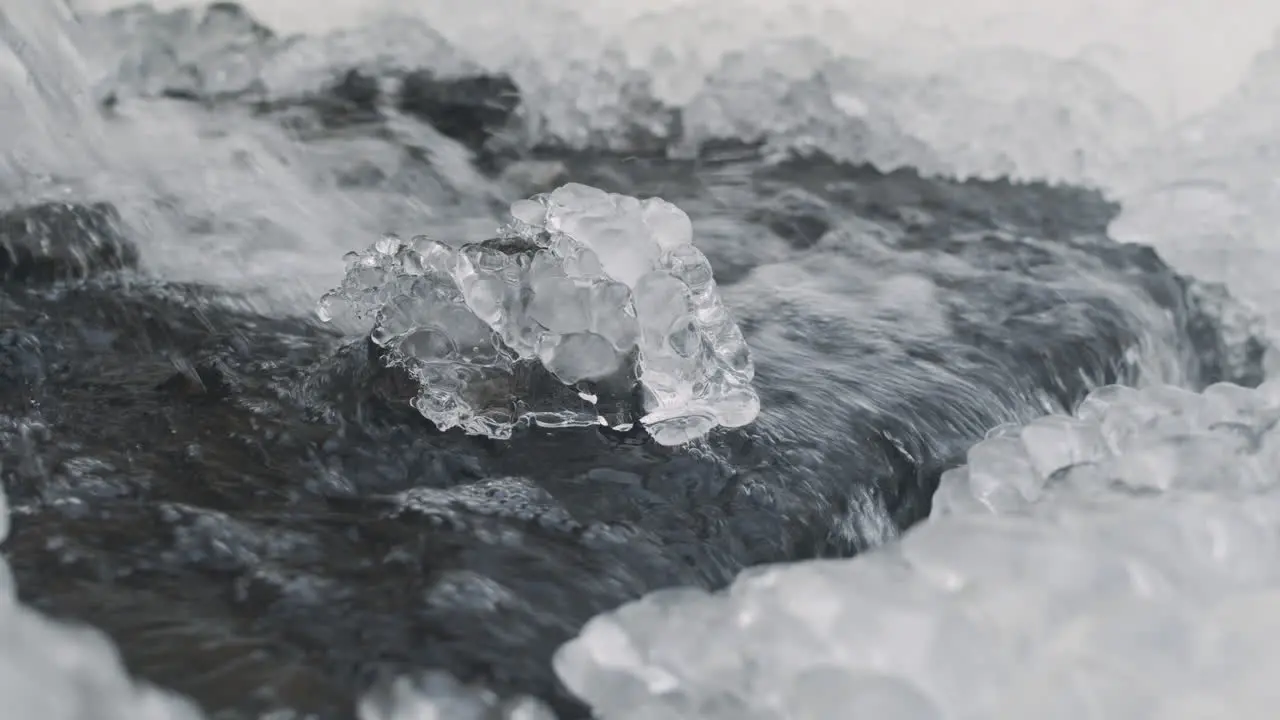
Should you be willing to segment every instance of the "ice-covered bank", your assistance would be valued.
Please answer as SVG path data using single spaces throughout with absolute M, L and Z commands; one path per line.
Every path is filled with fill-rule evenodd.
M 915 720 L 1014 718 L 1269 718 L 1278 699 L 1272 678 L 1280 635 L 1275 620 L 1280 581 L 1274 559 L 1279 551 L 1280 386 L 1267 384 L 1257 390 L 1218 384 L 1199 394 L 1171 387 L 1098 389 L 1071 416 L 1053 415 L 1022 426 L 999 426 L 968 452 L 968 465 L 944 473 L 931 518 L 892 544 L 849 561 L 823 561 L 761 568 L 744 573 L 725 592 L 675 591 L 658 593 L 592 620 L 556 657 L 557 673 L 604 718 L 809 718 L 870 717 Z

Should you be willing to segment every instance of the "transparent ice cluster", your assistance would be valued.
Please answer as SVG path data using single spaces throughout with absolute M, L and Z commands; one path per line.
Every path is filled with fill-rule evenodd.
M 100 15 L 86 15 L 78 29 L 77 42 L 93 55 L 94 64 L 103 69 L 103 87 L 119 96 L 191 95 L 208 99 L 248 96 L 260 100 L 298 99 L 320 91 L 351 69 L 372 77 L 394 77 L 410 70 L 427 69 L 448 76 L 477 71 L 477 67 L 432 29 L 426 19 L 402 14 L 377 14 L 357 26 L 312 36 L 281 36 L 262 24 L 243 6 L 228 1 L 164 10 L 140 3 Z
M 602 388 L 624 405 L 640 390 L 641 422 L 657 442 L 670 446 L 694 440 L 718 426 L 735 428 L 752 422 L 760 409 L 752 384 L 754 367 L 742 333 L 719 298 L 709 262 L 692 243 L 692 222 L 682 210 L 659 198 L 642 200 L 572 183 L 511 205 L 512 220 L 499 238 L 454 248 L 435 240 L 384 238 L 367 251 L 348 254 L 348 271 L 341 287 L 324 297 L 321 317 L 332 318 L 335 303 L 346 303 L 359 317 L 373 316 L 372 340 L 389 351 L 388 360 L 407 369 L 422 385 L 414 406 L 441 428 L 459 427 L 468 432 L 504 438 L 522 421 L 553 427 L 613 424 L 620 429 L 632 419 L 625 411 L 607 421 L 598 402 Z M 528 375 L 534 363 L 578 393 L 537 393 Z
M 969 452 L 967 466 L 945 473 L 931 517 L 897 542 L 849 561 L 817 561 L 749 570 L 722 594 L 685 590 L 663 591 L 593 619 L 554 659 L 560 678 L 605 720 L 647 720 L 659 718 L 950 720 L 1121 718 L 1273 718 L 1280 693 L 1273 677 L 1280 650 L 1280 472 L 1280 383 L 1252 389 L 1222 384 L 1197 394 L 1172 387 L 1098 389 L 1072 416 L 1044 417 L 1025 426 L 999 427 Z

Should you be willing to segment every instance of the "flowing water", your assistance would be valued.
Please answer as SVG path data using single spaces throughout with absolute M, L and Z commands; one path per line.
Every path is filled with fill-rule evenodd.
M 163 23 L 103 21 L 97 14 L 116 3 L 10 0 L 0 15 L 0 191 L 15 201 L 90 197 L 114 203 L 139 245 L 148 273 L 248 292 L 257 309 L 276 314 L 303 313 L 343 276 L 343 255 L 389 232 L 463 240 L 489 237 L 505 220 L 507 202 L 568 178 L 557 160 L 526 161 L 494 176 L 460 142 L 388 109 L 387 137 L 305 130 L 263 118 L 234 102 L 193 103 L 155 90 L 178 55 L 217 69 L 191 81 L 210 97 L 260 79 L 265 102 L 303 96 L 341 64 L 401 63 L 454 75 L 478 68 L 512 76 L 528 112 L 511 143 L 555 148 L 564 158 L 584 149 L 691 158 L 706 140 L 762 142 L 766 161 L 790 152 L 961 177 L 1038 179 L 1096 186 L 1124 206 L 1109 234 L 1153 246 L 1179 271 L 1224 283 L 1280 327 L 1280 246 L 1270 237 L 1280 208 L 1274 164 L 1280 113 L 1280 5 L 1265 0 L 1152 2 L 876 0 L 652 0 L 638 3 L 494 0 L 459 10 L 455 1 L 260 0 L 245 5 L 270 28 L 309 36 L 258 66 L 242 15 L 219 15 L 227 27 L 173 40 Z M 1138 393 L 1099 389 L 1074 416 L 1040 420 L 994 395 L 980 429 L 1005 421 L 943 480 L 931 519 L 898 541 L 882 511 L 867 510 L 861 538 L 888 546 L 854 560 L 816 561 L 747 572 L 723 594 L 666 591 L 594 621 L 556 657 L 559 678 L 603 718 L 1265 718 L 1279 700 L 1267 679 L 1278 661 L 1275 560 L 1280 549 L 1273 425 L 1280 392 L 1220 386 L 1202 395 L 1173 390 L 1186 381 L 1160 315 L 1100 280 L 1062 278 L 1059 291 L 1107 293 L 1145 325 Z M 664 178 L 651 193 L 680 197 L 703 249 L 733 246 L 744 268 L 771 267 L 724 291 L 730 310 L 758 319 L 778 297 L 802 298 L 839 328 L 885 303 L 839 289 L 871 280 L 866 268 L 846 261 L 800 274 L 775 243 L 732 219 L 747 196 L 733 177 Z M 782 329 L 755 350 L 765 367 L 793 364 L 809 406 L 762 410 L 761 426 L 821 454 L 839 442 L 823 421 L 846 406 L 821 388 L 852 373 L 791 349 Z M 485 700 L 437 678 L 366 700 L 364 718 L 478 717 Z M 99 679 L 98 716 L 31 695 L 29 717 L 179 717 L 196 711 Z M 27 668 L 15 653 L 0 653 L 1 688 L 20 687 L 52 674 L 114 667 L 109 648 L 72 639 L 66 658 Z M 882 318 L 885 336 L 931 337 L 937 314 L 923 268 L 891 289 L 901 314 Z M 12 642 L 47 642 L 40 633 L 71 633 L 29 616 Z M 544 711 L 528 701 L 503 717 L 538 718 Z M 429 160 L 413 168 L 397 160 L 405 146 Z M 891 385 L 875 401 L 892 408 Z

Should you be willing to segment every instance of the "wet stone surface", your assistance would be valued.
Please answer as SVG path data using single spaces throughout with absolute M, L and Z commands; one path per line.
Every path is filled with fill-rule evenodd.
M 137 249 L 123 237 L 119 228 L 120 218 L 114 207 L 104 203 L 81 204 L 49 202 L 0 211 L 0 283 L 42 284 L 62 280 L 81 279 L 101 272 L 135 268 L 138 261 Z

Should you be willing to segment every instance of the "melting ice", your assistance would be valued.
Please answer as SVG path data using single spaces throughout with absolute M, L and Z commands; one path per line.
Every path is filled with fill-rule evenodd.
M 470 433 L 509 438 L 514 425 L 527 421 L 550 427 L 610 424 L 622 430 L 637 418 L 659 444 L 676 445 L 701 437 L 717 426 L 738 427 L 752 422 L 759 410 L 759 399 L 751 385 L 754 369 L 744 337 L 720 299 L 708 260 L 693 244 L 692 222 L 682 210 L 659 198 L 640 200 L 575 183 L 511 205 L 512 221 L 495 240 L 454 247 L 421 236 L 408 243 L 394 237 L 383 238 L 367 251 L 350 254 L 344 284 L 322 300 L 321 317 L 332 319 L 336 305 L 345 305 L 359 317 L 374 316 L 373 341 L 389 351 L 388 362 L 406 369 L 422 386 L 413 405 L 442 429 L 459 427 Z M 535 363 L 578 393 L 538 393 L 529 377 Z M 607 419 L 599 402 L 602 387 L 622 406 Z M 643 394 L 638 419 L 628 406 L 636 383 Z

